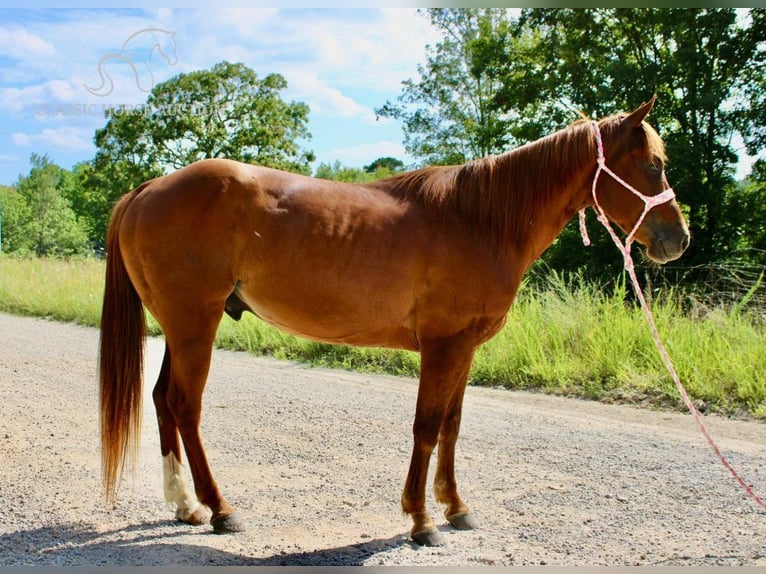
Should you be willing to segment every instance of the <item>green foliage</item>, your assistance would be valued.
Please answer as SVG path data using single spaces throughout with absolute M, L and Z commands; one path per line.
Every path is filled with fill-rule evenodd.
M 391 157 L 382 157 L 375 160 L 370 164 L 363 168 L 366 173 L 379 173 L 381 170 L 391 174 L 405 170 L 405 165 L 401 160 Z
M 733 132 L 744 127 L 753 102 L 741 97 L 754 82 L 748 66 L 762 59 L 763 38 L 759 39 L 754 26 L 748 28 L 740 22 L 734 9 L 636 9 L 528 10 L 522 14 L 521 25 L 539 31 L 541 38 L 538 55 L 552 64 L 538 69 L 536 82 L 541 88 L 539 98 L 550 101 L 563 99 L 568 106 L 576 107 L 596 116 L 631 109 L 654 93 L 658 94 L 658 104 L 652 112 L 651 122 L 658 127 L 666 142 L 670 159 L 666 174 L 686 212 L 693 240 L 683 260 L 689 267 L 728 258 L 728 237 L 726 222 L 733 222 L 733 213 L 726 211 L 727 195 L 731 193 L 733 168 L 737 158 L 731 144 Z M 552 250 L 552 256 L 559 249 L 571 250 L 564 240 Z
M 87 247 L 87 237 L 84 227 L 71 208 L 68 200 L 60 193 L 65 170 L 52 163 L 46 155 L 32 154 L 30 161 L 32 165 L 29 175 L 20 177 L 14 190 L 7 190 L 3 195 L 2 201 L 4 206 L 3 251 L 11 253 L 30 253 L 39 256 L 68 256 L 86 253 Z
M 121 115 L 115 121 L 109 120 L 105 127 L 96 131 L 94 138 L 97 149 L 95 157 L 91 160 L 80 165 L 74 175 L 72 189 L 68 192 L 78 205 L 85 209 L 91 240 L 97 248 L 103 248 L 106 238 L 106 231 L 112 207 L 120 197 L 145 181 L 161 175 L 163 171 L 159 161 L 153 158 L 149 141 L 151 136 L 142 132 L 147 128 L 143 115 L 137 118 L 136 124 L 132 123 L 127 115 Z
M 29 209 L 23 196 L 13 187 L 1 186 L 0 191 L 0 215 L 1 235 L 0 252 L 9 253 L 28 251 L 28 245 L 29 241 L 24 229 L 25 222 L 31 218 Z
M 744 93 L 746 100 L 750 102 L 749 109 L 745 110 L 744 116 L 738 126 L 742 133 L 749 153 L 754 155 L 766 148 L 766 50 L 761 48 L 750 61 L 748 66 L 743 66 L 742 72 L 744 76 Z M 748 11 L 747 19 L 750 26 L 746 30 L 746 39 L 747 45 L 756 44 L 762 46 L 766 41 L 766 10 L 762 7 Z
M 499 82 L 489 77 L 484 66 L 480 65 L 476 45 L 485 39 L 489 41 L 505 34 L 508 24 L 504 11 L 488 9 L 428 9 L 432 24 L 443 33 L 443 40 L 436 45 L 426 47 L 426 64 L 418 66 L 419 79 L 403 81 L 404 89 L 396 102 L 388 102 L 375 112 L 381 116 L 400 120 L 404 127 L 404 145 L 408 152 L 429 164 L 458 164 L 474 158 L 504 151 L 508 146 L 509 123 L 502 112 L 491 102 L 500 87 Z
M 640 308 L 629 302 L 628 286 L 621 282 L 611 296 L 580 278 L 568 281 L 553 273 L 546 288 L 524 289 L 510 311 L 507 325 L 499 335 L 479 350 L 472 377 L 476 383 L 506 386 L 512 388 L 542 388 L 550 392 L 609 401 L 628 402 L 685 409 L 679 394 L 661 359 Z M 683 384 L 692 398 L 704 401 L 710 410 L 725 412 L 766 412 L 766 377 L 762 370 L 766 357 L 756 356 L 766 334 L 763 323 L 756 314 L 713 308 L 699 319 L 684 313 L 678 292 L 668 291 L 653 299 L 652 309 L 659 331 Z
M 353 183 L 362 183 L 374 181 L 390 176 L 402 169 L 404 164 L 399 160 L 388 157 L 378 159 L 362 169 L 344 166 L 337 160 L 331 164 L 327 163 L 320 163 L 314 174 L 315 177 L 329 180 Z
M 120 167 L 128 165 L 123 162 L 116 163 L 102 169 L 97 168 L 92 161 L 84 161 L 75 165 L 71 171 L 64 170 L 59 188 L 63 197 L 69 201 L 72 209 L 77 215 L 88 236 L 91 248 L 97 251 L 103 249 L 110 212 L 113 205 L 120 196 L 139 183 L 142 176 L 138 174 L 133 178 L 126 178 Z
M 321 162 L 314 173 L 314 177 L 328 180 L 353 183 L 362 183 L 375 180 L 375 176 L 358 168 L 344 166 L 337 160 L 332 164 Z
M 594 118 L 632 109 L 655 94 L 659 97 L 650 119 L 664 137 L 670 159 L 666 173 L 688 218 L 693 241 L 682 262 L 692 269 L 745 252 L 757 253 L 758 232 L 747 234 L 756 225 L 736 199 L 743 198 L 749 207 L 759 200 L 756 188 L 738 189 L 732 177 L 737 156 L 732 146 L 734 132 L 743 134 L 751 154 L 761 150 L 766 139 L 766 15 L 761 8 L 742 12 L 729 8 L 664 8 L 524 9 L 517 18 L 500 9 L 428 9 L 428 14 L 444 39 L 426 51 L 426 64 L 418 69 L 419 78 L 407 80 L 396 103 L 387 103 L 378 113 L 402 120 L 407 151 L 427 163 L 458 163 L 524 143 L 566 126 L 579 117 L 577 109 Z M 584 272 L 589 277 L 600 280 L 615 275 L 613 249 L 607 235 L 591 224 L 594 246 L 584 251 L 574 222 L 542 257 L 554 269 Z
M 728 260 L 766 265 L 766 161 L 760 160 L 754 164 L 752 174 L 743 181 L 729 187 L 724 198 L 723 210 L 728 216 L 721 222 L 721 242 L 724 246 L 723 255 Z
M 134 110 L 115 109 L 109 112 L 107 125 L 95 134 L 99 153 L 114 158 L 123 158 L 150 171 L 177 169 L 204 158 L 225 158 L 297 172 L 306 173 L 313 154 L 299 148 L 298 141 L 310 137 L 307 127 L 308 107 L 302 103 L 284 101 L 279 94 L 288 87 L 282 75 L 272 73 L 260 79 L 248 66 L 224 61 L 215 65 L 211 70 L 182 73 L 154 87 L 145 105 Z

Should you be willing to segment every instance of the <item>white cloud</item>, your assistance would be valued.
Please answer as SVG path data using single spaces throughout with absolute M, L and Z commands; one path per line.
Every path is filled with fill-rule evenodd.
M 6 88 L 0 88 L 0 110 L 7 110 L 17 114 L 21 113 L 32 114 L 38 117 L 52 115 L 57 115 L 45 110 L 57 108 L 65 104 L 77 103 L 82 104 L 88 99 L 89 94 L 85 89 L 82 80 L 70 79 L 65 80 L 53 79 L 40 84 L 29 85 L 21 88 L 10 87 Z M 99 100 L 90 96 L 90 100 Z
M 149 28 L 161 28 L 172 12 L 161 9 L 150 13 L 100 10 L 61 11 L 53 18 L 42 17 L 31 21 L 22 21 L 12 26 L 18 26 L 21 33 L 15 33 L 16 28 L 0 28 L 0 55 L 12 51 L 16 61 L 3 69 L 0 78 L 0 107 L 17 111 L 33 102 L 75 102 L 94 98 L 86 87 L 98 87 L 102 82 L 101 74 L 108 74 L 115 82 L 110 94 L 110 101 L 122 103 L 142 103 L 148 94 L 139 87 L 151 89 L 153 85 L 179 72 L 160 53 L 151 49 L 159 42 L 166 51 L 174 48 L 169 35 L 147 33 L 133 38 L 134 45 L 126 47 L 132 51 L 130 55 L 136 65 L 134 70 L 127 64 L 130 59 L 121 61 L 111 56 L 120 55 L 127 41 L 139 31 Z M 10 44 L 19 42 L 12 50 Z M 106 90 L 110 85 L 108 78 Z
M 62 101 L 73 101 L 78 96 L 82 96 L 81 87 L 74 85 L 72 81 L 64 80 L 52 80 L 47 85 L 47 91 L 51 98 Z
M 412 9 L 303 10 L 253 9 L 224 9 L 213 11 L 177 11 L 167 25 L 178 30 L 179 64 L 185 71 L 209 67 L 223 59 L 243 62 L 261 75 L 274 72 L 295 78 L 299 73 L 312 75 L 341 92 L 349 89 L 377 92 L 399 92 L 402 82 L 416 74 L 417 63 L 423 59 L 425 43 L 436 41 L 437 35 L 427 19 Z
M 356 117 L 367 122 L 375 121 L 374 109 L 400 93 L 402 81 L 414 76 L 417 71 L 417 63 L 424 57 L 424 43 L 436 41 L 436 35 L 428 20 L 411 9 L 305 10 L 224 9 L 213 12 L 177 12 L 173 23 L 179 30 L 178 40 L 181 65 L 185 70 L 206 68 L 223 59 L 242 62 L 262 76 L 268 73 L 280 73 L 287 79 L 289 98 L 305 102 L 310 106 L 312 114 L 333 117 Z
M 16 113 L 35 110 L 37 104 L 46 101 L 54 101 L 54 94 L 60 95 L 69 91 L 61 85 L 61 81 L 57 80 L 53 80 L 42 84 L 31 85 L 20 88 L 11 87 L 9 88 L 0 88 L 0 109 L 4 109 Z
M 37 99 L 42 92 L 42 86 L 33 86 L 22 88 L 0 88 L 0 108 L 14 112 L 19 112 L 28 105 L 30 98 Z
M 436 41 L 437 37 L 428 20 L 411 9 L 359 10 L 354 17 L 339 18 L 336 11 L 328 11 L 325 17 L 322 12 L 313 20 L 300 19 L 293 23 L 296 41 L 306 46 L 304 54 L 305 64 L 311 66 L 314 72 L 328 82 L 341 88 L 360 88 L 376 91 L 399 91 L 403 80 L 410 78 L 416 73 L 417 63 L 424 58 L 424 44 Z
M 98 65 L 107 55 L 121 52 L 125 41 L 143 28 L 155 27 L 175 32 L 179 65 L 169 67 L 155 51 L 154 74 L 163 80 L 182 71 L 207 68 L 224 59 L 242 61 L 262 74 L 300 68 L 315 75 L 338 89 L 353 87 L 375 90 L 398 90 L 401 81 L 414 74 L 417 61 L 422 59 L 424 42 L 435 40 L 436 36 L 427 19 L 411 9 L 306 10 L 269 8 L 235 9 L 220 8 L 213 10 L 159 10 L 115 15 L 114 11 L 102 10 L 64 12 L 61 19 L 40 22 L 24 23 L 24 28 L 0 27 L 0 54 L 11 51 L 24 60 L 25 73 L 40 72 L 37 83 L 52 79 L 90 78 L 92 82 L 98 81 Z M 133 39 L 144 51 L 151 48 L 147 34 Z
M 14 28 L 0 27 L 0 55 L 6 56 L 15 59 L 26 60 L 40 58 L 47 58 L 55 55 L 55 49 L 53 45 L 38 35 L 31 33 L 24 29 L 20 28 Z
M 294 72 L 286 76 L 290 90 L 296 93 L 296 97 L 308 104 L 313 113 L 332 116 L 347 117 L 358 117 L 370 121 L 375 119 L 374 111 L 357 103 L 353 99 L 346 96 L 339 90 L 326 85 L 315 74 Z
M 17 132 L 12 135 L 12 140 L 14 144 L 20 147 L 43 146 L 55 149 L 69 151 L 86 151 L 95 149 L 92 142 L 92 130 L 69 126 L 59 128 L 55 129 L 48 128 L 37 134 L 30 134 Z
M 78 103 L 141 104 L 148 95 L 146 90 L 180 72 L 208 68 L 220 60 L 240 61 L 255 69 L 261 75 L 277 71 L 288 79 L 290 98 L 308 103 L 313 113 L 335 117 L 356 117 L 367 122 L 376 120 L 373 107 L 380 106 L 391 93 L 370 98 L 372 92 L 399 90 L 401 80 L 411 76 L 413 55 L 422 53 L 424 30 L 428 28 L 426 20 L 410 10 L 285 10 L 269 9 L 177 10 L 160 10 L 155 13 L 156 20 L 132 16 L 116 18 L 109 12 L 94 11 L 86 17 L 45 23 L 44 32 L 50 52 L 54 46 L 60 65 L 44 67 L 39 58 L 35 59 L 39 68 L 40 81 L 27 81 L 16 87 L 0 88 L 0 108 L 18 112 L 36 104 Z M 174 41 L 178 59 L 172 65 L 155 52 L 150 63 L 139 62 L 133 67 L 118 58 L 128 37 L 146 52 L 154 39 L 150 34 L 135 36 L 136 32 L 152 26 L 175 32 Z M 363 104 L 359 99 L 363 93 L 369 95 Z
M 212 14 L 206 10 L 199 12 L 209 24 L 216 25 L 222 28 L 224 32 L 228 32 L 228 38 L 235 36 L 241 38 L 259 39 L 262 28 L 272 25 L 274 20 L 279 16 L 280 8 L 265 7 L 252 9 L 244 8 L 229 8 L 217 10 Z
M 414 73 L 413 54 L 423 54 L 424 30 L 431 28 L 426 20 L 410 10 L 283 10 L 271 8 L 225 9 L 195 11 L 177 10 L 163 24 L 177 32 L 179 62 L 174 73 L 206 69 L 223 60 L 242 62 L 253 69 L 261 77 L 269 73 L 280 73 L 289 81 L 286 97 L 308 103 L 313 114 L 335 117 L 356 117 L 366 121 L 375 121 L 374 109 L 399 92 L 400 82 Z

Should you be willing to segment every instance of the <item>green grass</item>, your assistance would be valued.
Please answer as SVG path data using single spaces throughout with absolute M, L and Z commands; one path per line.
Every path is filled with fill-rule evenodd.
M 580 284 L 566 289 L 557 280 L 549 290 L 524 290 L 512 308 L 505 328 L 478 352 L 472 375 L 474 383 L 543 390 L 553 393 L 607 401 L 626 402 L 683 409 L 683 402 L 660 356 L 641 308 L 623 304 L 623 290 L 612 297 L 603 296 L 595 287 Z M 665 300 L 654 301 L 652 310 L 661 338 L 690 397 L 701 400 L 709 410 L 766 417 L 766 362 L 764 325 L 751 315 L 715 310 L 700 320 L 686 316 L 671 293 Z
M 611 297 L 580 281 L 569 284 L 553 276 L 547 289 L 524 287 L 510 312 L 505 328 L 477 352 L 471 376 L 472 384 L 536 390 L 603 401 L 632 403 L 652 407 L 683 409 L 683 403 L 659 355 L 640 309 L 624 303 L 624 289 Z M 727 311 L 717 308 L 699 317 L 683 311 L 678 296 L 671 293 L 654 301 L 652 308 L 662 339 L 692 400 L 703 401 L 709 411 L 766 418 L 766 328 L 761 320 L 737 307 Z M 0 257 L 0 311 L 96 326 L 100 317 L 104 262 L 92 259 L 64 261 Z M 247 314 L 237 323 L 225 316 L 218 331 L 217 346 L 324 366 L 371 372 L 418 376 L 419 355 L 409 352 L 327 345 L 300 339 L 282 332 Z M 150 332 L 159 333 L 156 323 L 149 318 Z
M 101 303 L 103 292 L 104 268 L 103 263 L 92 259 L 57 260 L 53 259 L 19 259 L 2 256 L 0 260 L 0 311 L 21 315 L 41 317 L 93 326 L 98 325 L 101 309 Z

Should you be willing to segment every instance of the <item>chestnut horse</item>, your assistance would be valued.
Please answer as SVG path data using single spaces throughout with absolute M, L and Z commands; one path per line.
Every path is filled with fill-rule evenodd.
M 222 159 L 204 160 L 145 183 L 123 196 L 114 208 L 108 230 L 106 279 L 100 341 L 100 391 L 102 466 L 107 500 L 113 503 L 126 459 L 135 458 L 141 406 L 142 353 L 145 334 L 144 305 L 163 330 L 167 348 L 153 395 L 159 426 L 166 496 L 180 520 L 197 525 L 209 517 L 216 533 L 244 530 L 242 517 L 225 499 L 213 477 L 200 436 L 201 400 L 209 369 L 215 334 L 224 311 L 237 320 L 245 310 L 286 331 L 316 341 L 350 345 L 397 348 L 420 352 L 420 378 L 413 429 L 414 445 L 400 505 L 413 521 L 411 538 L 419 544 L 437 545 L 442 537 L 426 510 L 426 475 L 433 450 L 439 445 L 434 485 L 435 500 L 446 505 L 445 518 L 457 529 L 476 528 L 477 521 L 457 492 L 454 459 L 464 393 L 475 350 L 501 330 L 524 274 L 579 209 L 595 204 L 590 189 L 597 167 L 597 144 L 592 122 L 581 119 L 565 129 L 511 151 L 456 166 L 423 168 L 365 184 L 338 183 Z M 625 181 L 649 197 L 669 189 L 664 173 L 665 153 L 661 137 L 644 121 L 655 99 L 632 111 L 598 121 L 608 166 Z M 675 199 L 652 208 L 635 233 L 651 259 L 661 263 L 678 258 L 689 244 L 689 232 Z M 642 214 L 642 201 L 611 177 L 601 177 L 596 187 L 598 201 L 609 218 L 626 233 Z M 181 440 L 190 464 L 194 493 L 184 483 L 182 468 Z

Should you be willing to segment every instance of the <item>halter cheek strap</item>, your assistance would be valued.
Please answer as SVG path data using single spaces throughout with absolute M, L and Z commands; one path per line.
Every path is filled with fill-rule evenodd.
M 593 179 L 591 192 L 594 202 L 594 209 L 598 219 L 607 229 L 610 235 L 624 256 L 630 252 L 630 247 L 634 239 L 635 234 L 649 211 L 656 206 L 670 201 L 675 198 L 675 194 L 671 187 L 654 196 L 648 196 L 642 193 L 626 182 L 607 166 L 600 129 L 596 120 L 591 122 L 595 133 L 597 148 L 597 169 Z M 642 200 L 644 204 L 643 210 L 626 239 L 624 245 L 618 238 L 598 201 L 596 190 L 597 183 L 602 171 L 609 175 L 620 184 Z M 580 231 L 583 238 L 583 243 L 587 246 L 591 244 L 588 236 L 585 221 L 585 207 L 579 211 Z

